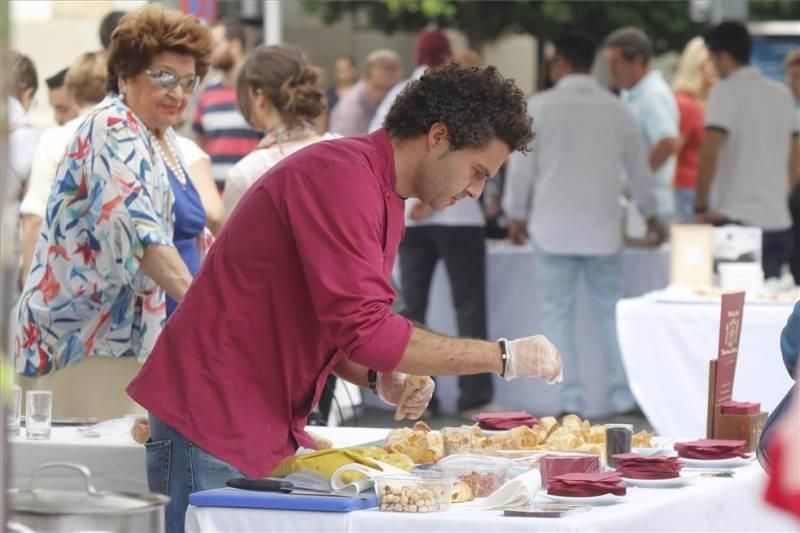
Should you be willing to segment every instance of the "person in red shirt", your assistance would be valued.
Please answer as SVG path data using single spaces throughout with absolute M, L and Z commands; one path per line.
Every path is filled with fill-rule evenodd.
M 498 342 L 451 338 L 430 331 L 391 311 L 395 295 L 389 281 L 404 228 L 404 200 L 413 196 L 438 211 L 468 196 L 476 199 L 513 150 L 525 151 L 534 136 L 523 92 L 510 80 L 503 79 L 493 66 L 482 69 L 451 64 L 428 72 L 400 95 L 386 119 L 385 127 L 372 134 L 316 143 L 282 160 L 251 186 L 234 210 L 188 291 L 169 320 L 142 370 L 126 389 L 130 395 L 149 411 L 151 434 L 146 456 L 150 489 L 172 497 L 166 513 L 169 531 L 181 531 L 189 492 L 224 486 L 226 479 L 237 476 L 266 477 L 280 461 L 301 447 L 315 447 L 304 427 L 330 373 L 376 392 L 388 404 L 397 404 L 409 375 L 465 375 L 492 372 L 507 378 L 539 377 L 553 383 L 561 379 L 561 356 L 543 335 Z M 421 379 L 401 409 L 411 420 L 422 415 L 433 393 L 433 380 Z
M 769 448 L 769 472 L 770 476 L 765 494 L 766 501 L 775 506 L 800 518 L 800 445 L 800 394 L 794 394 L 791 405 L 776 427 L 774 436 L 770 439 Z
M 682 53 L 673 86 L 680 117 L 680 136 L 674 185 L 677 222 L 691 225 L 695 221 L 694 206 L 696 179 L 699 160 L 699 153 L 705 126 L 705 104 L 710 90 L 718 78 L 709 54 L 702 37 L 696 37 L 688 42 Z

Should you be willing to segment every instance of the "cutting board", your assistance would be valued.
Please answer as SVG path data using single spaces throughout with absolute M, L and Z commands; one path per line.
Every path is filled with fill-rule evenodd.
M 292 510 L 332 512 L 347 512 L 375 507 L 378 505 L 377 495 L 373 493 L 367 498 L 353 498 L 270 492 L 245 490 L 226 487 L 193 493 L 189 497 L 189 504 L 200 507 L 223 507 Z

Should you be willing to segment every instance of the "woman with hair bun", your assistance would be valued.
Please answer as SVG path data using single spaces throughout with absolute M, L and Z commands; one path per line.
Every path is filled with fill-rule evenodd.
M 337 138 L 332 134 L 319 135 L 315 129 L 314 121 L 325 109 L 325 96 L 319 86 L 320 70 L 308 64 L 302 49 L 288 46 L 262 46 L 252 51 L 241 69 L 237 83 L 237 100 L 239 108 L 249 124 L 265 134 L 256 149 L 241 160 L 229 171 L 223 196 L 226 216 L 230 215 L 234 207 L 253 183 L 281 160 L 295 152 L 315 142 Z

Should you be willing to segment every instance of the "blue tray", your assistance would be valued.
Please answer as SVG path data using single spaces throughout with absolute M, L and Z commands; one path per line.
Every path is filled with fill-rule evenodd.
M 189 504 L 200 507 L 222 507 L 311 511 L 334 512 L 345 512 L 376 507 L 378 503 L 377 495 L 373 493 L 367 498 L 352 498 L 271 492 L 245 490 L 226 487 L 193 493 L 189 497 Z

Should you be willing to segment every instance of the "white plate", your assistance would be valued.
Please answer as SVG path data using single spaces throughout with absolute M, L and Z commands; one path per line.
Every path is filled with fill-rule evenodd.
M 612 494 L 604 494 L 599 496 L 585 497 L 575 497 L 551 495 L 544 492 L 540 494 L 548 500 L 560 503 L 586 505 L 586 504 L 595 505 L 613 505 L 625 501 L 625 496 L 619 496 Z
M 683 476 L 680 476 L 675 478 L 661 479 L 647 479 L 621 478 L 626 485 L 643 488 L 675 488 L 685 486 L 692 482 L 691 478 Z
M 676 454 L 673 447 L 675 440 L 674 438 L 662 437 L 654 437 L 653 442 L 654 446 L 650 448 L 633 448 L 632 452 L 648 457 L 657 456 L 668 456 Z
M 755 458 L 755 454 L 751 454 L 746 458 L 737 457 L 722 459 L 707 460 L 703 459 L 694 459 L 682 457 L 680 459 L 684 464 L 685 467 L 702 469 L 705 468 L 715 469 L 724 468 L 734 468 L 749 465 Z

